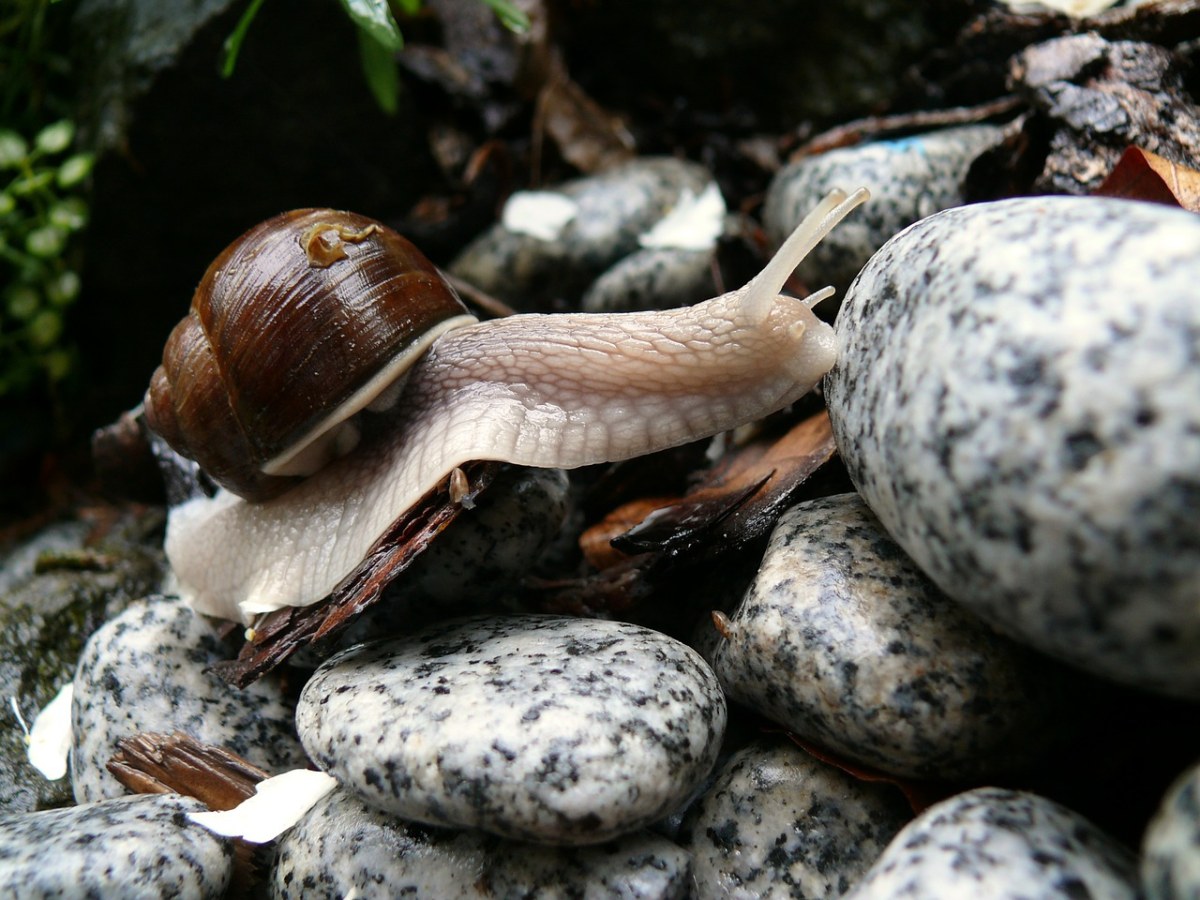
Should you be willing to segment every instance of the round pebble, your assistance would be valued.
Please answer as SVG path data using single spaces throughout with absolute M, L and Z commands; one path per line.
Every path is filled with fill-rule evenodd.
M 842 292 L 875 251 L 902 228 L 941 210 L 964 204 L 963 184 L 972 161 L 1002 139 L 1002 129 L 988 125 L 972 125 L 892 140 L 873 142 L 803 158 L 783 168 L 773 179 L 767 193 L 763 216 L 764 226 L 773 245 L 778 247 L 827 192 L 836 187 L 849 191 L 861 186 L 869 188 L 871 199 L 818 244 L 797 269 L 795 276 L 813 288 L 830 283 Z
M 851 287 L 838 318 L 839 361 L 825 382 L 837 445 L 857 488 L 894 538 L 942 589 L 1010 635 L 1104 677 L 1182 697 L 1200 698 L 1200 516 L 1200 312 L 1195 286 L 1200 277 L 1200 218 L 1162 205 L 1098 198 L 1039 197 L 980 204 L 939 213 L 902 232 L 875 255 Z
M 713 665 L 727 695 L 810 741 L 860 763 L 897 775 L 944 779 L 967 778 L 1016 768 L 1036 757 L 1063 727 L 1063 671 L 1000 635 L 938 590 L 889 537 L 857 494 L 844 494 L 798 504 L 777 522 L 754 582 L 725 628 L 728 636 L 715 647 Z
M 221 642 L 212 623 L 175 599 L 154 598 L 136 602 L 93 634 L 83 651 L 74 680 L 71 764 L 72 784 L 77 802 L 84 803 L 122 795 L 127 791 L 105 768 L 121 739 L 140 732 L 184 732 L 201 741 L 223 747 L 271 773 L 308 765 L 294 730 L 293 712 L 274 678 L 263 678 L 243 690 L 232 687 L 204 668 L 231 656 L 232 651 Z
M 936 897 L 969 897 L 975 900 L 1026 900 L 1030 898 L 1108 900 L 1134 900 L 1137 895 L 1133 855 L 1084 818 L 1057 803 L 1034 794 L 996 788 L 981 788 L 952 797 L 927 809 L 900 832 L 853 891 L 846 895 L 847 900 L 921 900 Z
M 1147 827 L 1142 843 L 1141 882 L 1145 900 L 1193 900 L 1200 897 L 1200 763 L 1180 776 L 1167 792 L 1157 812 Z
M 124 797 L 69 808 L 0 817 L 0 896 L 27 898 L 97 897 L 178 898 L 223 898 L 232 876 L 233 844 L 186 819 L 187 813 L 208 811 L 198 800 L 168 794 Z
M 840 897 L 854 885 L 912 815 L 899 790 L 890 785 L 861 781 L 812 757 L 788 741 L 759 741 L 738 752 L 722 767 L 712 786 L 690 811 L 684 826 L 693 860 L 696 900 L 712 898 Z
M 428 628 L 410 637 L 369 645 L 332 658 L 307 682 L 295 717 L 301 739 L 315 762 L 377 808 L 414 821 L 482 829 L 508 838 L 551 844 L 594 844 L 645 826 L 679 806 L 707 774 L 716 757 L 726 721 L 725 701 L 714 674 L 694 650 L 657 632 L 627 623 L 546 616 L 468 618 Z
M 667 839 L 642 832 L 590 847 L 546 847 L 509 841 L 481 832 L 434 828 L 402 821 L 365 805 L 355 794 L 339 789 L 324 799 L 279 840 L 271 885 L 274 898 L 327 898 L 337 900 L 352 894 L 360 900 L 401 896 L 434 900 L 450 897 L 475 898 L 561 897 L 673 899 L 687 896 L 690 869 L 688 853 Z
M 680 248 L 646 248 L 630 254 L 608 269 L 590 285 L 580 301 L 582 310 L 588 312 L 615 312 L 663 309 L 695 304 L 718 294 L 712 277 L 715 245 L 707 250 L 692 250 Z
M 551 236 L 539 236 L 514 230 L 500 222 L 471 242 L 448 267 L 452 274 L 522 310 L 542 309 L 558 300 L 573 306 L 588 284 L 614 263 L 638 249 L 638 239 L 686 197 L 699 197 L 714 179 L 698 164 L 669 157 L 642 157 L 605 171 L 563 183 L 548 191 L 577 205 L 573 217 Z

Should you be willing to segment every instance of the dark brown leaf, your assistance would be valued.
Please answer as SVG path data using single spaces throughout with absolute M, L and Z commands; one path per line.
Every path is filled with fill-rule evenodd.
M 607 111 L 586 94 L 569 76 L 562 64 L 553 68 L 537 99 L 534 126 L 535 142 L 544 134 L 553 139 L 563 158 L 585 173 L 591 173 L 612 167 L 633 157 L 635 150 L 633 138 L 619 117 Z
M 404 515 L 374 544 L 364 561 L 334 589 L 330 597 L 306 607 L 289 607 L 270 613 L 254 631 L 253 638 L 244 645 L 237 659 L 216 664 L 213 668 L 225 681 L 243 688 L 289 658 L 296 651 L 313 643 L 333 638 L 381 599 L 385 591 L 462 511 L 463 505 L 450 501 L 444 482 Z M 472 462 L 462 467 L 472 489 L 470 497 L 474 498 L 491 484 L 499 465 L 492 462 Z

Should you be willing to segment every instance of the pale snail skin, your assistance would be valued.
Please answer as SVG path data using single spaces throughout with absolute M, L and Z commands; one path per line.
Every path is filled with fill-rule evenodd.
M 304 606 L 324 598 L 363 561 L 369 549 L 394 521 L 458 467 L 471 460 L 498 460 L 525 466 L 567 468 L 631 458 L 722 432 L 781 410 L 809 391 L 833 365 L 836 353 L 833 329 L 815 317 L 809 306 L 833 292 L 829 288 L 802 300 L 778 294 L 787 278 L 812 247 L 869 195 L 861 188 L 850 195 L 833 190 L 796 229 L 762 271 L 744 287 L 691 307 L 642 313 L 521 315 L 463 326 L 442 334 L 412 369 L 386 434 L 337 460 L 281 496 L 251 504 L 226 490 L 175 507 L 169 518 L 166 547 L 179 594 L 199 612 L 249 624 L 259 614 L 287 606 Z

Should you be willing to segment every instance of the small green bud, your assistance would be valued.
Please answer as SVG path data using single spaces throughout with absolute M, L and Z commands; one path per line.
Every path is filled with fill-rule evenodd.
M 42 349 L 48 348 L 58 340 L 62 329 L 62 319 L 59 313 L 50 309 L 45 309 L 40 312 L 28 323 L 27 332 L 31 344 L 37 348 Z
M 88 209 L 86 202 L 79 198 L 69 198 L 55 203 L 51 208 L 48 215 L 49 223 L 69 231 L 76 231 L 80 229 L 87 223 Z
M 54 258 L 60 255 L 66 244 L 67 234 L 65 230 L 54 225 L 46 225 L 30 231 L 26 237 L 25 248 L 31 255 L 45 259 Z
M 26 196 L 44 189 L 54 182 L 55 173 L 51 170 L 40 170 L 28 176 L 23 176 L 14 180 L 9 186 L 8 191 L 17 196 Z
M 10 194 L 4 192 L 0 194 L 0 216 L 4 216 L 9 214 L 15 209 L 16 201 Z
M 21 321 L 27 320 L 35 314 L 40 306 L 40 298 L 38 292 L 33 287 L 26 285 L 16 285 L 7 292 L 7 311 L 12 318 Z
M 62 188 L 72 187 L 83 181 L 91 173 L 95 160 L 93 154 L 92 153 L 77 154 L 67 158 L 60 167 L 57 174 L 58 185 Z
M 0 169 L 15 167 L 27 157 L 28 149 L 25 139 L 19 134 L 11 130 L 5 129 L 0 129 Z
M 64 306 L 72 302 L 80 294 L 81 284 L 79 275 L 75 271 L 68 270 L 60 273 L 48 281 L 45 288 L 47 297 L 51 303 L 57 306 Z
M 74 137 L 74 124 L 68 120 L 61 120 L 42 129 L 35 137 L 35 147 L 43 153 L 52 154 L 60 153 L 69 147 Z

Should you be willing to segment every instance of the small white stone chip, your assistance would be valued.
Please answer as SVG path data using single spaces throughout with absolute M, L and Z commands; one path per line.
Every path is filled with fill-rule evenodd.
M 337 780 L 323 772 L 305 769 L 295 769 L 264 780 L 257 785 L 255 794 L 231 810 L 189 813 L 189 819 L 217 834 L 228 837 L 239 837 L 251 843 L 267 843 L 293 826 L 320 800 L 338 785 Z
M 706 250 L 713 247 L 722 233 L 726 211 L 726 206 L 719 188 L 714 181 L 699 196 L 689 190 L 685 191 L 674 208 L 648 231 L 639 237 L 639 244 L 645 248 L 669 248 L 689 250 Z
M 502 215 L 502 224 L 509 232 L 528 235 L 543 241 L 554 241 L 578 212 L 578 203 L 562 194 L 550 191 L 518 191 L 511 195 L 505 205 Z
M 1090 17 L 1115 6 L 1118 0 L 1002 0 L 1013 12 L 1033 12 L 1042 9 L 1048 9 L 1066 14 L 1071 17 L 1080 18 Z
M 59 780 L 66 775 L 68 757 L 71 745 L 71 735 L 73 683 L 68 682 L 36 717 L 29 732 L 27 756 L 29 763 L 51 781 Z

